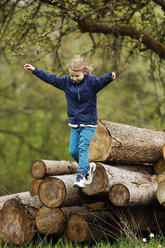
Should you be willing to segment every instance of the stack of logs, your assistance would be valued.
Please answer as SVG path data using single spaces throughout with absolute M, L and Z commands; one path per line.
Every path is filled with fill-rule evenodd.
M 79 165 L 75 162 L 63 161 L 37 160 L 32 163 L 31 171 L 32 175 L 35 179 L 31 182 L 29 191 L 21 193 L 8 195 L 0 197 L 0 235 L 2 239 L 10 243 L 21 245 L 29 242 L 33 239 L 36 232 L 44 234 L 59 235 L 65 234 L 73 241 L 80 242 L 89 241 L 104 237 L 108 238 L 110 237 L 115 238 L 122 234 L 130 235 L 133 230 L 140 232 L 145 231 L 148 227 L 152 231 L 165 231 L 165 225 L 165 185 L 165 131 L 144 129 L 101 120 L 99 122 L 89 148 L 89 161 L 96 161 L 96 168 L 92 183 L 81 189 L 73 187 L 73 183 L 76 177 L 76 171 Z

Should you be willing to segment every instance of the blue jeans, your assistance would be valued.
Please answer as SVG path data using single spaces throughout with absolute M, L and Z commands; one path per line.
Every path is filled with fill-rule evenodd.
M 88 127 L 86 127 L 72 128 L 71 131 L 70 140 L 69 151 L 71 155 L 76 161 L 78 164 L 79 162 L 79 167 L 77 170 L 77 174 L 81 174 L 86 177 L 86 173 L 89 167 L 88 156 L 88 148 L 90 144 L 90 142 L 94 134 L 95 130 L 95 128 L 86 126 Z

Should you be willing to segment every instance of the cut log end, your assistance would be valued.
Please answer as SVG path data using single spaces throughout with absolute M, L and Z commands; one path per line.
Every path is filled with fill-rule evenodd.
M 161 205 L 165 206 L 165 181 L 161 181 L 163 182 L 160 182 L 157 189 L 157 193 L 155 194 L 157 194 L 157 198 L 159 202 Z
M 41 183 L 39 187 L 39 197 L 41 202 L 47 207 L 53 208 L 56 207 L 60 206 L 63 201 L 64 201 L 66 194 L 66 189 L 65 185 L 60 179 L 53 177 L 46 177 Z
M 77 242 L 82 242 L 86 239 L 88 232 L 88 227 L 86 222 L 82 216 L 77 215 L 73 215 L 69 218 L 67 232 L 68 236 L 72 241 Z
M 0 212 L 0 236 L 1 236 L 3 240 L 8 241 L 6 242 L 11 243 L 19 245 L 30 242 L 35 234 L 34 223 L 31 217 L 25 209 L 24 205 L 20 203 L 19 199 L 14 198 L 5 202 Z
M 46 173 L 46 167 L 45 163 L 41 160 L 37 160 L 33 162 L 31 168 L 31 173 L 34 178 L 38 178 L 39 179 L 44 177 Z
M 164 171 L 165 173 L 165 160 L 164 159 L 160 159 L 154 166 L 154 170 L 157 175 L 162 174 Z
M 130 193 L 128 189 L 125 185 L 121 184 L 117 184 L 112 186 L 109 192 L 109 199 L 112 204 L 116 206 L 125 206 L 129 201 L 130 197 Z
M 105 161 L 109 155 L 111 147 L 111 142 L 112 140 L 103 124 L 99 121 L 93 137 L 90 144 L 89 149 L 89 161 Z
M 97 193 L 99 193 L 105 191 L 106 188 L 108 184 L 108 177 L 106 172 L 104 168 L 101 164 L 97 163 L 96 166 L 96 171 L 95 169 L 93 178 L 92 183 L 88 185 L 88 184 L 85 185 L 87 186 L 82 189 L 83 193 L 87 194 L 88 195 L 93 195 Z
M 42 179 L 35 179 L 37 180 L 33 180 L 30 185 L 29 187 L 29 191 L 31 196 L 38 196 L 38 191 L 40 184 L 42 181 Z
M 51 234 L 60 232 L 63 229 L 64 217 L 62 210 L 59 208 L 48 208 L 44 206 L 43 206 L 39 209 L 38 210 L 36 215 L 35 222 L 36 226 L 39 232 L 45 234 Z

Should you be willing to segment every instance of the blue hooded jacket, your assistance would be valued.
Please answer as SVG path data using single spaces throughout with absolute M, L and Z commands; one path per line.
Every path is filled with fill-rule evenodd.
M 69 118 L 68 122 L 72 124 L 76 124 L 95 125 L 97 124 L 97 119 L 96 98 L 96 94 L 113 80 L 111 77 L 112 73 L 110 72 L 100 77 L 94 77 L 96 76 L 86 74 L 81 82 L 77 83 L 74 82 L 70 77 L 71 76 L 61 77 L 57 76 L 48 72 L 35 68 L 35 69 L 32 73 L 42 80 L 64 91 L 66 96 L 68 107 L 68 114 Z

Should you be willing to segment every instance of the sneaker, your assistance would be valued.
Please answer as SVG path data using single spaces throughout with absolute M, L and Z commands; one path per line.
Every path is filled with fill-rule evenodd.
M 91 184 L 93 178 L 93 174 L 96 168 L 96 164 L 93 162 L 91 162 L 90 165 L 90 167 L 87 171 L 85 184 Z
M 78 174 L 75 181 L 73 185 L 73 187 L 82 187 L 80 188 L 85 187 L 85 178 L 82 174 Z

